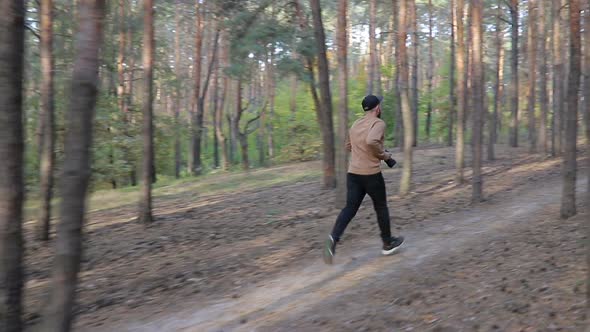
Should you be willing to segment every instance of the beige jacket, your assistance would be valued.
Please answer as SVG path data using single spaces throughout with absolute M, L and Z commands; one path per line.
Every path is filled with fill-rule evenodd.
M 380 164 L 381 160 L 387 160 L 391 158 L 391 154 L 385 151 L 383 146 L 385 129 L 385 122 L 379 118 L 364 116 L 356 121 L 349 130 L 349 136 L 346 141 L 346 147 L 352 154 L 350 160 L 348 171 L 349 173 L 361 175 L 371 175 L 381 172 Z

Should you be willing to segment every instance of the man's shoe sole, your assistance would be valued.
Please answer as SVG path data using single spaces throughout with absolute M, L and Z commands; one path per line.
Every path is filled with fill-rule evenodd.
M 389 255 L 391 255 L 398 251 L 398 249 L 402 247 L 403 243 L 398 246 L 389 250 L 382 250 L 382 254 L 386 256 Z
M 328 238 L 325 243 L 324 247 L 323 256 L 324 262 L 329 265 L 332 265 L 333 261 L 333 257 L 334 255 L 332 251 L 331 252 L 331 248 L 333 244 L 333 240 L 330 238 Z

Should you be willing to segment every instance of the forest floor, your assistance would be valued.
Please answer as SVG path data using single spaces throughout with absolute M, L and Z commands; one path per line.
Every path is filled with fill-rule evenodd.
M 579 215 L 567 221 L 558 219 L 561 192 L 560 161 L 497 145 L 497 160 L 484 163 L 485 203 L 470 205 L 471 186 L 454 183 L 454 150 L 450 148 L 429 148 L 416 150 L 412 194 L 403 198 L 396 196 L 401 167 L 384 170 L 394 233 L 406 236 L 406 247 L 393 257 L 381 257 L 377 223 L 370 199 L 366 199 L 338 248 L 335 265 L 326 267 L 321 260 L 321 246 L 339 211 L 334 208 L 334 192 L 321 189 L 318 176 L 319 162 L 288 165 L 241 174 L 208 178 L 208 190 L 187 183 L 162 192 L 154 201 L 156 222 L 147 228 L 135 221 L 136 203 L 90 212 L 85 230 L 84 253 L 78 295 L 76 331 L 364 331 L 584 331 L 586 266 L 583 223 L 588 217 L 588 208 L 581 203 L 586 192 L 585 171 L 579 170 Z M 26 315 L 31 327 L 37 322 L 48 291 L 53 248 L 33 241 L 33 224 L 26 223 Z M 228 183 L 251 183 L 243 186 Z

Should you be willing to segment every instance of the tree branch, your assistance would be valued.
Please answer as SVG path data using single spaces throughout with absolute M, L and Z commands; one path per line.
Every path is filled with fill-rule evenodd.
M 26 29 L 30 31 L 35 36 L 40 40 L 41 39 L 40 34 L 37 30 L 30 26 L 26 24 L 24 24 L 25 28 Z
M 513 25 L 511 21 L 507 20 L 504 18 L 500 16 L 498 16 L 498 19 L 512 26 Z

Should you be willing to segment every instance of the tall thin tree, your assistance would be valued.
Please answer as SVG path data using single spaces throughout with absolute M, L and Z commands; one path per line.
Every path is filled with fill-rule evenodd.
M 201 175 L 201 154 L 202 120 L 203 116 L 201 106 L 201 84 L 203 31 L 204 26 L 202 8 L 205 5 L 204 1 L 195 0 L 195 16 L 196 14 L 195 27 L 196 31 L 195 36 L 195 44 L 194 67 L 193 73 L 194 87 L 191 111 L 191 147 L 190 170 L 193 175 Z
M 553 62 L 553 77 L 552 92 L 553 114 L 551 128 L 552 135 L 551 142 L 552 142 L 551 151 L 552 156 L 556 156 L 561 155 L 562 147 L 562 137 L 561 132 L 563 112 L 563 86 L 561 83 L 564 77 L 563 52 L 563 46 L 561 28 L 562 28 L 561 9 L 560 0 L 552 0 L 552 19 L 553 25 L 552 32 L 553 54 L 552 58 Z
M 453 130 L 455 114 L 456 107 L 457 101 L 455 90 L 456 82 L 455 75 L 456 59 L 456 27 L 455 4 L 455 0 L 450 0 L 451 31 L 450 46 L 450 62 L 449 85 L 449 96 L 450 104 L 448 116 L 448 120 L 447 145 L 452 147 L 453 143 Z
M 537 142 L 541 153 L 547 153 L 548 146 L 547 141 L 547 122 L 549 110 L 549 103 L 547 91 L 547 32 L 546 5 L 546 0 L 539 0 L 538 13 L 539 18 L 538 22 L 540 63 L 539 72 L 540 79 L 539 82 L 539 101 L 541 112 L 539 119 L 538 136 Z
M 466 95 L 465 86 L 465 47 L 463 22 L 464 12 L 464 0 L 455 0 L 455 8 L 456 32 L 457 45 L 456 50 L 457 88 L 456 88 L 458 100 L 457 107 L 457 122 L 456 120 L 457 134 L 455 154 L 456 179 L 457 183 L 463 183 L 464 179 L 464 164 L 465 132 L 464 134 L 465 120 Z
M 320 123 L 323 145 L 323 162 L 324 174 L 323 183 L 326 188 L 334 188 L 336 184 L 335 171 L 335 159 L 332 111 L 332 104 L 329 80 L 329 68 L 327 56 L 325 32 L 322 20 L 322 13 L 320 4 L 320 0 L 310 0 L 312 14 L 316 49 L 318 53 L 318 69 L 320 96 L 320 110 L 317 110 Z
M 42 133 L 41 138 L 40 196 L 41 205 L 38 223 L 37 235 L 40 240 L 47 241 L 49 238 L 49 234 L 51 214 L 51 205 L 53 186 L 54 155 L 55 138 L 54 131 L 54 70 L 53 47 L 53 0 L 41 0 L 41 62 L 42 72 L 41 95 L 41 127 Z
M 428 0 L 428 56 L 427 81 L 427 92 L 428 96 L 427 105 L 427 114 L 425 131 L 426 131 L 427 140 L 430 140 L 431 136 L 432 109 L 433 91 L 433 73 L 434 69 L 433 48 L 433 23 L 432 0 Z
M 180 119 L 180 112 L 182 96 L 182 79 L 183 77 L 181 67 L 181 26 L 180 21 L 182 14 L 182 3 L 180 0 L 176 0 L 175 9 L 174 54 L 174 65 L 176 80 L 176 87 L 174 93 L 174 122 L 175 130 L 174 153 L 174 168 L 175 178 L 180 178 L 181 165 L 182 159 L 181 151 Z
M 497 141 L 498 123 L 499 114 L 501 114 L 501 102 L 503 87 L 504 54 L 503 40 L 504 34 L 501 18 L 502 12 L 502 1 L 500 0 L 497 4 L 495 42 L 497 58 L 496 64 L 494 88 L 494 98 L 493 113 L 491 117 L 491 122 L 489 126 L 488 158 L 488 160 L 495 160 L 495 152 L 494 145 Z
M 394 139 L 394 146 L 403 148 L 403 128 L 402 105 L 401 90 L 399 82 L 401 65 L 399 53 L 399 41 L 395 38 L 396 42 L 395 53 L 395 59 L 394 84 L 393 84 L 396 103 L 395 106 L 395 116 Z M 399 30 L 400 26 L 399 21 L 400 1 L 396 0 L 392 0 L 394 33 L 399 37 Z
M 142 174 L 141 195 L 139 207 L 139 222 L 148 224 L 152 222 L 152 173 L 154 165 L 153 118 L 153 74 L 154 52 L 154 15 L 153 0 L 144 0 L 144 23 L 143 66 L 144 75 L 143 80 L 143 151 Z
M 566 218 L 573 217 L 576 213 L 576 202 L 577 150 L 577 131 L 578 109 L 578 98 L 580 82 L 581 63 L 580 8 L 580 0 L 569 0 L 569 30 L 570 34 L 569 67 L 567 98 L 567 107 L 565 115 L 565 138 L 564 157 L 562 170 L 563 182 L 561 208 L 561 217 Z
M 536 0 L 528 0 L 528 37 L 527 41 L 528 73 L 528 103 L 527 107 L 528 111 L 528 136 L 530 145 L 529 152 L 534 153 L 537 151 L 536 121 L 535 115 L 536 93 L 536 68 L 537 56 L 536 52 L 537 46 L 537 36 L 536 32 L 537 28 L 537 7 Z
M 344 146 L 348 131 L 348 80 L 347 57 L 347 48 L 348 44 L 347 31 L 347 4 L 348 0 L 339 0 L 338 5 L 337 34 L 336 38 L 337 46 L 338 73 L 339 99 L 338 135 L 337 152 L 337 204 L 340 208 L 345 206 L 347 193 L 346 188 L 346 179 L 348 159 L 347 151 Z
M 472 193 L 472 202 L 480 202 L 483 198 L 482 156 L 483 135 L 484 103 L 483 44 L 483 31 L 482 27 L 483 5 L 483 0 L 472 0 L 470 8 L 472 20 L 471 26 L 472 36 L 472 54 L 473 77 L 472 82 L 473 94 L 472 92 L 474 111 L 473 109 L 472 133 L 473 137 L 472 148 L 473 164 Z
M 24 253 L 22 227 L 22 211 L 24 191 L 23 174 L 24 131 L 23 124 L 23 93 L 24 27 L 25 8 L 24 1 L 20 0 L 0 1 L 0 8 L 3 14 L 0 20 L 0 152 L 2 156 L 0 163 L 0 331 L 18 332 L 23 330 L 22 314 L 23 258 Z
M 407 42 L 407 29 L 406 16 L 408 15 L 407 8 L 407 0 L 400 0 L 398 9 L 398 23 L 397 54 L 400 73 L 399 79 L 401 102 L 401 109 L 403 118 L 404 134 L 404 156 L 402 174 L 399 193 L 403 196 L 410 192 L 413 162 L 413 144 L 414 130 L 411 106 L 409 96 L 409 71 L 406 40 Z
M 52 275 L 52 285 L 48 303 L 45 307 L 41 325 L 43 331 L 59 332 L 70 331 L 74 315 L 74 306 L 78 273 L 82 254 L 82 227 L 84 219 L 86 198 L 91 168 L 92 129 L 98 88 L 99 51 L 102 41 L 102 22 L 105 10 L 104 0 L 78 0 L 78 31 L 75 38 L 76 52 L 71 82 L 71 99 L 66 117 L 67 121 L 64 146 L 65 150 L 63 169 L 60 179 L 61 207 L 60 206 L 61 219 L 57 229 L 56 251 Z
M 519 96 L 518 69 L 519 51 L 518 47 L 519 33 L 519 8 L 518 10 L 519 0 L 510 0 L 509 8 L 511 20 L 510 19 L 511 33 L 511 55 L 512 53 L 511 63 L 510 100 L 511 113 L 510 130 L 510 147 L 518 147 L 518 112 Z
M 413 125 L 412 145 L 416 147 L 418 143 L 419 125 L 419 118 L 418 114 L 419 110 L 419 93 L 418 89 L 419 65 L 419 34 L 417 22 L 417 11 L 416 0 L 409 0 L 408 2 L 409 6 L 411 31 L 411 52 L 412 50 L 410 74 L 411 80 L 411 102 Z

